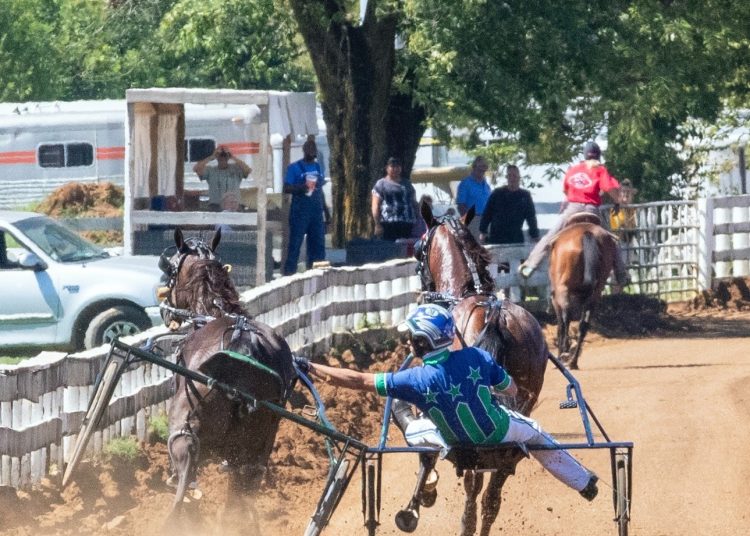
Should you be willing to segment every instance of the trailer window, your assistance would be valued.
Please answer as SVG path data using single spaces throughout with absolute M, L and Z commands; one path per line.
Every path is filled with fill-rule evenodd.
M 86 143 L 71 143 L 66 146 L 67 151 L 66 158 L 66 167 L 89 166 L 93 164 L 93 145 Z
M 185 158 L 186 162 L 197 162 L 211 155 L 215 150 L 216 145 L 214 139 L 197 138 L 185 139 Z
M 88 143 L 69 143 L 67 144 L 44 144 L 39 146 L 38 151 L 38 161 L 40 166 L 44 168 L 77 167 L 86 166 L 91 166 L 93 162 L 93 146 Z
M 65 167 L 64 152 L 64 144 L 50 144 L 39 146 L 38 153 L 38 157 L 39 165 L 44 168 L 59 167 Z

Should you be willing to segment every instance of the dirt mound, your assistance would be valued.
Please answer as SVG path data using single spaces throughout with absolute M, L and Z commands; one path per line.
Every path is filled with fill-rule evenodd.
M 70 182 L 56 189 L 35 208 L 38 211 L 54 217 L 113 217 L 122 216 L 122 210 L 124 202 L 123 189 L 111 183 L 84 183 Z
M 592 322 L 592 330 L 606 337 L 612 338 L 645 336 L 660 332 L 682 331 L 682 321 L 669 314 L 666 302 L 652 297 L 637 295 L 620 294 L 604 296 L 594 312 Z
M 123 213 L 124 195 L 123 189 L 111 183 L 86 183 L 70 182 L 56 189 L 46 198 L 35 207 L 35 211 L 44 213 L 55 218 L 117 217 L 121 217 Z M 121 231 L 111 230 L 101 230 L 99 231 L 86 231 L 79 233 L 85 238 L 102 246 L 123 244 L 123 235 Z
M 718 282 L 715 289 L 711 291 L 705 290 L 690 303 L 690 308 L 695 311 L 715 309 L 728 309 L 735 308 L 739 311 L 750 307 L 750 278 L 734 278 L 730 280 Z

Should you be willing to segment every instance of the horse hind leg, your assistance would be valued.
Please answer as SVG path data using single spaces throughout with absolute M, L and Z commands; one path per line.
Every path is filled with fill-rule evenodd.
M 579 324 L 579 330 L 576 347 L 569 365 L 572 370 L 578 370 L 578 360 L 582 350 L 584 339 L 590 326 L 590 319 L 591 311 L 590 309 L 586 309 Z
M 470 536 L 476 533 L 477 523 L 477 498 L 483 486 L 483 474 L 470 470 L 466 470 L 464 476 L 465 499 L 464 510 L 461 523 L 461 536 Z
M 491 528 L 495 521 L 499 513 L 502 499 L 502 488 L 507 479 L 509 474 L 505 472 L 498 471 L 492 473 L 486 490 L 482 498 L 482 521 L 480 533 L 481 536 L 489 536 Z

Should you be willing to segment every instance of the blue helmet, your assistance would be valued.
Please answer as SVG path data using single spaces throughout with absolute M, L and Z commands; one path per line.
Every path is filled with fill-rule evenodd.
M 399 327 L 399 331 L 410 331 L 413 337 L 422 337 L 426 339 L 433 349 L 437 349 L 446 347 L 452 344 L 455 333 L 455 324 L 452 316 L 450 312 L 442 306 L 431 304 L 427 304 L 418 306 Z

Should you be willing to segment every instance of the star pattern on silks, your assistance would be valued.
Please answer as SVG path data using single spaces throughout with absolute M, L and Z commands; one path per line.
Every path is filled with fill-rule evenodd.
M 448 389 L 448 394 L 451 396 L 453 401 L 462 395 L 460 388 L 460 384 L 450 384 L 451 386 L 449 390 Z
M 424 396 L 426 402 L 428 403 L 435 404 L 437 400 L 437 393 L 432 391 L 428 388 L 426 392 L 423 396 Z
M 475 386 L 477 383 L 481 378 L 480 367 L 475 368 L 471 367 L 468 367 L 470 368 L 470 373 L 467 377 L 467 379 L 470 379 L 473 383 Z

